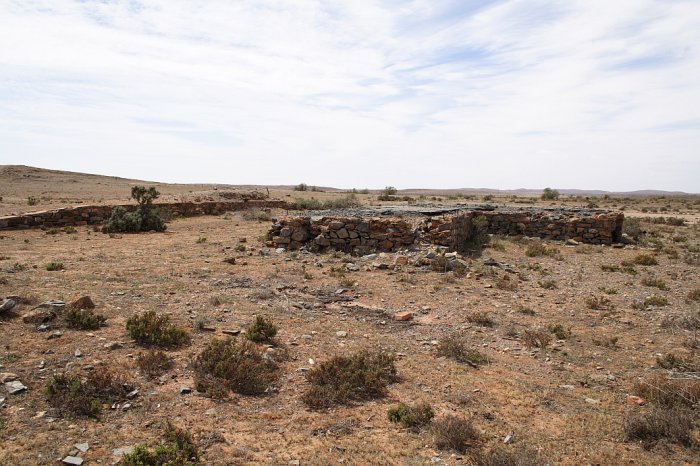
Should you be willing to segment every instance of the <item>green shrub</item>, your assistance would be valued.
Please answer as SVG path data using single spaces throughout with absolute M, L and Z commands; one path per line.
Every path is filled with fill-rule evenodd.
M 70 328 L 85 330 L 94 330 L 99 328 L 105 324 L 106 320 L 104 316 L 95 313 L 90 309 L 68 309 L 63 316 Z
M 113 209 L 110 219 L 102 226 L 102 233 L 128 232 L 153 231 L 164 231 L 166 226 L 163 220 L 153 208 L 153 202 L 159 195 L 158 191 L 153 187 L 147 188 L 141 186 L 132 187 L 131 197 L 136 200 L 139 204 L 135 211 L 131 212 L 127 212 L 123 207 L 118 206 Z
M 201 353 L 194 359 L 193 364 L 195 375 L 195 383 L 198 390 L 209 393 L 212 397 L 223 398 L 227 395 L 229 390 L 242 395 L 261 395 L 267 391 L 271 383 L 277 379 L 277 367 L 275 363 L 265 356 L 264 351 L 251 342 L 244 340 L 239 343 L 232 339 L 226 339 L 220 340 L 215 338 L 211 340 Z
M 196 244 L 202 244 L 207 242 L 207 238 L 205 237 L 200 237 L 196 240 Z
M 390 408 L 387 412 L 387 415 L 390 422 L 396 423 L 400 423 L 403 427 L 417 431 L 430 424 L 434 416 L 434 412 L 429 403 L 420 403 L 416 405 L 410 406 L 401 402 L 398 406 Z
M 386 393 L 386 386 L 398 380 L 393 356 L 386 353 L 363 351 L 350 356 L 335 356 L 329 360 L 318 364 L 305 374 L 310 386 L 301 399 L 311 408 L 326 408 L 336 404 L 344 404 L 349 402 L 383 397 Z
M 560 323 L 555 325 L 550 325 L 547 327 L 549 331 L 557 337 L 557 339 L 562 340 L 566 339 L 572 335 L 570 329 L 565 329 Z
M 128 319 L 126 323 L 126 329 L 130 337 L 134 339 L 137 343 L 144 345 L 167 346 L 180 346 L 189 343 L 190 339 L 186 331 L 171 323 L 168 315 L 160 315 L 153 311 L 146 311 L 145 313 L 133 316 Z
M 249 340 L 258 343 L 273 343 L 273 340 L 277 333 L 278 329 L 271 320 L 268 320 L 261 316 L 256 316 L 256 320 L 246 329 L 245 337 Z
M 300 183 L 294 187 L 294 191 L 297 191 L 304 192 L 308 190 L 308 185 L 305 183 Z
M 543 191 L 541 198 L 543 200 L 557 200 L 560 196 L 560 194 L 558 190 L 547 187 Z
M 663 279 L 659 278 L 646 277 L 641 280 L 642 285 L 650 287 L 655 287 L 661 290 L 668 290 L 669 288 L 665 281 Z
M 65 270 L 64 266 L 62 262 L 51 262 L 46 265 L 46 270 L 49 271 L 56 271 Z
M 33 206 L 38 204 L 39 202 L 40 201 L 36 198 L 32 196 L 29 196 L 27 199 L 27 203 L 29 206 Z
M 181 429 L 175 427 L 168 421 L 164 435 L 163 442 L 151 450 L 144 444 L 136 446 L 132 452 L 124 455 L 119 464 L 123 466 L 193 466 L 199 463 L 199 458 L 200 454 L 189 433 Z

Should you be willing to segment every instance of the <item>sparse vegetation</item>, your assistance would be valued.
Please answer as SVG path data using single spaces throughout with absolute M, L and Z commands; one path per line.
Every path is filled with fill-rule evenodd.
M 60 271 L 65 269 L 65 268 L 62 262 L 49 262 L 45 267 L 47 271 Z
M 264 394 L 277 378 L 278 366 L 270 359 L 265 357 L 264 351 L 252 342 L 245 340 L 238 342 L 232 339 L 215 339 L 211 340 L 201 353 L 194 360 L 192 365 L 195 373 L 195 384 L 198 390 L 205 392 L 216 398 L 224 398 L 230 390 L 237 394 L 254 396 Z
M 278 329 L 271 320 L 266 319 L 262 316 L 257 315 L 255 320 L 247 329 L 245 335 L 248 340 L 258 343 L 274 343 L 274 337 L 276 336 Z
M 543 190 L 541 197 L 542 200 L 555 200 L 559 199 L 560 195 L 559 191 L 548 187 Z
M 479 311 L 470 314 L 466 317 L 467 321 L 474 324 L 484 327 L 493 327 L 497 324 L 487 312 Z
M 585 303 L 588 308 L 594 310 L 613 310 L 615 306 L 609 298 L 602 296 L 591 295 L 585 299 Z
M 537 451 L 527 447 L 513 447 L 511 450 L 504 446 L 500 446 L 490 450 L 480 450 L 473 453 L 472 456 L 474 466 L 546 466 L 551 463 Z
M 162 351 L 151 349 L 146 352 L 140 353 L 136 361 L 141 373 L 150 378 L 155 378 L 165 373 L 173 367 L 174 363 L 172 358 Z
M 447 415 L 433 421 L 432 430 L 436 447 L 442 450 L 452 450 L 463 453 L 480 445 L 481 439 L 477 430 L 473 425 L 472 421 L 459 416 Z
M 568 329 L 564 328 L 561 324 L 552 324 L 546 328 L 560 340 L 564 340 L 568 338 L 572 335 L 570 328 Z
M 450 336 L 441 340 L 437 347 L 437 355 L 455 360 L 459 362 L 464 363 L 476 368 L 481 365 L 490 363 L 490 359 L 486 356 L 475 349 L 469 348 L 464 339 L 457 336 Z
M 126 323 L 126 328 L 129 336 L 142 345 L 149 345 L 169 347 L 170 346 L 174 347 L 187 344 L 190 340 L 189 336 L 185 330 L 175 325 L 170 322 L 170 317 L 166 315 L 160 315 L 153 311 L 147 311 L 142 314 L 133 316 L 128 319 Z
M 653 256 L 646 254 L 640 254 L 636 256 L 635 256 L 632 262 L 636 265 L 649 266 L 658 265 L 658 263 L 657 259 Z
M 531 348 L 545 348 L 551 341 L 551 336 L 549 332 L 541 329 L 527 329 L 522 333 L 521 340 L 526 347 Z
M 125 399 L 126 394 L 133 390 L 133 386 L 123 376 L 106 369 L 90 372 L 84 381 L 78 375 L 62 373 L 55 374 L 49 380 L 46 387 L 47 403 L 63 415 L 73 415 L 95 417 L 99 415 L 102 403 L 112 403 Z
M 560 254 L 557 248 L 553 248 L 548 247 L 541 243 L 538 242 L 528 245 L 525 251 L 526 256 L 531 257 L 539 257 L 544 256 L 555 257 Z
M 187 431 L 177 428 L 168 421 L 166 427 L 163 437 L 163 441 L 152 450 L 146 444 L 137 445 L 132 452 L 124 455 L 119 464 L 125 466 L 193 466 L 199 464 L 200 453 L 191 436 Z
M 69 327 L 82 330 L 95 330 L 105 325 L 106 319 L 103 315 L 95 314 L 93 310 L 89 309 L 70 309 L 65 312 L 63 316 Z
M 306 377 L 310 386 L 301 399 L 310 407 L 317 409 L 327 408 L 335 404 L 345 404 L 349 402 L 384 397 L 387 385 L 398 380 L 394 363 L 394 357 L 386 353 L 363 351 L 349 356 L 336 356 L 318 364 L 307 372 Z
M 404 403 L 400 403 L 399 405 L 389 409 L 387 413 L 388 418 L 391 422 L 400 424 L 404 427 L 416 431 L 418 431 L 430 424 L 434 416 L 434 412 L 429 403 L 421 403 L 414 405 L 408 405 Z
M 652 446 L 656 441 L 664 440 L 686 446 L 691 446 L 693 442 L 692 432 L 696 424 L 695 418 L 690 410 L 677 408 L 665 409 L 657 407 L 645 412 L 631 411 L 626 415 L 624 425 L 625 432 L 628 440 L 641 441 L 647 445 Z

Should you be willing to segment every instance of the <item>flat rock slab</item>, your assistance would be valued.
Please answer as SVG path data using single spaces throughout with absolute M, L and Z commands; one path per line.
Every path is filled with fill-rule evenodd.
M 27 388 L 27 387 L 19 381 L 18 380 L 15 380 L 7 382 L 4 384 L 6 391 L 10 394 L 14 394 L 22 392 L 28 389 Z
M 63 464 L 79 466 L 83 464 L 84 460 L 82 458 L 74 456 L 66 456 L 62 461 Z

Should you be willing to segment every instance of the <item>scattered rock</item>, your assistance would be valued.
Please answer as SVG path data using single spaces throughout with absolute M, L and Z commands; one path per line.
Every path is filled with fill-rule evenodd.
M 222 333 L 227 334 L 225 335 L 235 336 L 239 335 L 241 332 L 241 330 L 239 329 L 234 330 L 226 329 L 227 330 L 222 330 Z
M 394 320 L 397 321 L 409 321 L 413 319 L 413 313 L 410 311 L 405 311 L 403 312 L 398 312 L 394 314 Z
M 74 351 L 74 355 L 76 358 L 80 358 L 82 357 L 82 353 L 80 349 L 81 348 L 76 348 L 75 353 Z
M 345 331 L 337 331 L 336 334 L 337 337 L 343 338 L 347 336 L 349 334 Z
M 74 456 L 66 456 L 62 461 L 63 464 L 78 466 L 82 465 L 84 461 L 82 458 Z
M 125 447 L 114 448 L 112 452 L 114 456 L 119 457 L 132 453 L 134 449 L 134 446 L 123 446 Z
M 94 309 L 95 305 L 89 296 L 83 296 L 69 305 L 68 307 L 71 309 Z
M 635 405 L 642 406 L 646 404 L 646 400 L 640 397 L 632 395 L 628 395 L 626 401 L 628 406 L 629 405 Z
M 49 308 L 43 308 L 39 307 L 32 310 L 23 316 L 23 323 L 42 324 L 51 321 L 57 317 L 57 312 Z
M 360 267 L 353 263 L 347 263 L 345 266 L 346 270 L 351 271 L 359 271 L 360 269 Z
M 28 389 L 27 388 L 27 387 L 18 380 L 12 380 L 14 381 L 5 382 L 4 386 L 5 386 L 6 391 L 10 394 L 14 394 L 22 392 Z
M 567 239 L 565 243 L 567 245 L 572 246 L 576 246 L 580 243 L 579 242 L 573 239 Z
M 84 453 L 84 452 L 88 451 L 89 447 L 88 443 L 86 442 L 84 443 L 80 443 L 74 444 L 74 447 L 79 450 L 79 451 Z
M 18 376 L 16 374 L 8 372 L 2 372 L 4 373 L 0 373 L 0 383 L 4 383 L 12 381 L 17 380 Z
M 125 395 L 127 399 L 132 399 L 139 395 L 139 390 L 137 389 L 135 389 Z
M 190 387 L 186 386 L 181 386 L 179 392 L 182 395 L 190 394 L 192 390 L 191 389 Z
M 52 339 L 56 339 L 62 337 L 63 333 L 60 331 L 53 331 L 48 335 L 47 339 L 52 340 Z
M 600 402 L 599 400 L 590 398 L 585 398 L 585 402 L 591 404 L 599 404 Z
M 8 298 L 8 299 L 3 300 L 2 304 L 0 306 L 0 313 L 5 312 L 7 312 L 14 308 L 16 304 L 16 301 Z
M 106 343 L 104 344 L 104 348 L 110 350 L 114 350 L 123 348 L 123 345 L 119 342 L 114 341 L 116 342 L 112 342 Z

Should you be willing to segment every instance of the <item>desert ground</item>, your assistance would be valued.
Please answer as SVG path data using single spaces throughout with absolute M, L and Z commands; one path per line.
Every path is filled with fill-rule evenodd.
M 378 202 L 376 194 L 356 194 L 364 204 L 493 202 L 511 205 L 595 206 L 626 212 L 630 241 L 620 247 L 566 244 L 530 238 L 492 237 L 481 253 L 461 258 L 470 265 L 462 273 L 438 271 L 431 263 L 438 251 L 428 244 L 366 258 L 334 252 L 279 251 L 266 245 L 271 219 L 289 212 L 247 211 L 171 220 L 163 233 L 105 234 L 90 226 L 56 230 L 0 231 L 0 291 L 18 303 L 0 317 L 0 370 L 4 382 L 19 381 L 27 388 L 16 393 L 0 392 L 0 465 L 58 464 L 67 456 L 79 457 L 87 464 L 117 464 L 134 445 L 157 446 L 162 440 L 166 420 L 189 434 L 203 464 L 416 464 L 498 464 L 496 453 L 522 461 L 515 464 L 612 465 L 700 465 L 699 377 L 700 278 L 700 197 L 576 197 L 544 202 L 536 197 L 431 196 L 427 194 Z M 241 340 L 256 316 L 263 316 L 279 328 L 273 342 L 257 345 L 277 366 L 276 378 L 262 395 L 197 391 L 194 364 L 212 338 Z M 82 204 L 125 202 L 135 181 L 17 170 L 4 174 L 0 215 Z M 316 409 L 305 403 L 309 372 L 335 356 L 352 355 L 364 350 L 392 356 L 397 374 L 382 395 Z M 100 405 L 98 415 L 82 415 L 50 402 L 47 387 L 58 373 L 83 378 L 108 371 L 128 383 L 128 395 Z M 128 336 L 126 320 L 147 311 L 166 316 L 189 335 L 189 343 L 161 348 L 174 363 L 160 375 L 148 377 L 138 359 L 152 349 Z M 433 427 L 407 428 L 388 419 L 387 410 L 400 404 L 430 403 L 436 425 L 451 415 L 469 421 L 474 430 L 464 448 L 445 448 Z M 55 299 L 69 304 L 88 295 L 105 324 L 89 331 L 69 327 L 61 314 L 44 323 L 26 323 L 24 318 L 39 305 Z M 163 199 L 211 197 L 226 187 L 159 184 Z M 346 193 L 297 191 L 278 188 L 269 193 L 276 198 L 335 199 Z M 467 362 L 442 351 L 444 341 L 459 341 L 482 358 Z M 654 429 L 635 425 L 652 416 Z M 397 321 L 395 315 L 408 311 L 411 320 Z M 40 201 L 27 206 L 28 196 Z

